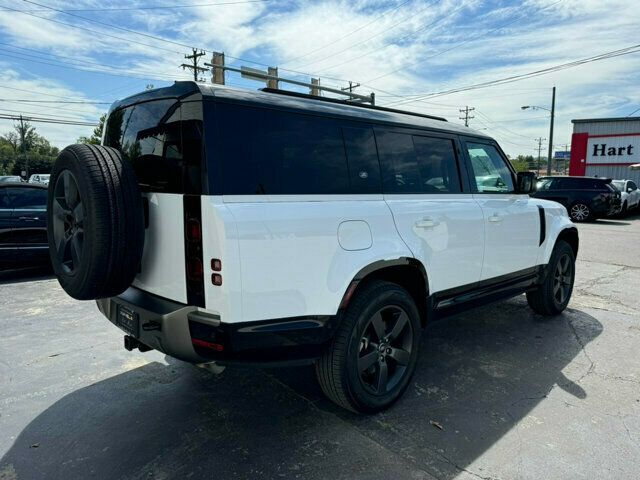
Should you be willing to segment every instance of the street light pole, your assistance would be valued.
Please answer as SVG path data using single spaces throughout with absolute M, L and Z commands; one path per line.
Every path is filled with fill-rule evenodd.
M 554 86 L 552 90 L 552 96 L 551 113 L 550 126 L 549 143 L 548 152 L 547 175 L 550 176 L 551 174 L 552 150 L 553 146 L 554 124 L 555 106 L 556 87 Z

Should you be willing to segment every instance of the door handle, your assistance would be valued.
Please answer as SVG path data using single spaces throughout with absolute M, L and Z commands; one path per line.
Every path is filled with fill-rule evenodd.
M 488 217 L 489 222 L 495 223 L 499 223 L 502 222 L 503 218 L 500 216 L 496 214 L 494 214 Z
M 19 220 L 31 221 L 35 221 L 39 220 L 39 217 L 32 217 L 26 216 L 22 216 L 18 218 L 20 219 Z
M 415 227 L 420 228 L 432 228 L 438 226 L 440 222 L 433 219 L 429 217 L 426 217 L 421 220 L 420 220 L 415 223 Z

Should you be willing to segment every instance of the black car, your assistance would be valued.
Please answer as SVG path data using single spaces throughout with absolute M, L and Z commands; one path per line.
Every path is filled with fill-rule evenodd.
M 22 183 L 0 183 L 0 269 L 11 267 L 24 266 L 49 262 L 46 220 L 47 187 L 43 185 Z
M 555 201 L 561 203 L 567 210 L 572 220 L 578 222 L 586 221 L 613 215 L 619 212 L 621 207 L 620 194 L 611 184 L 611 179 L 592 177 L 563 177 L 539 177 L 537 185 L 537 191 L 531 196 Z

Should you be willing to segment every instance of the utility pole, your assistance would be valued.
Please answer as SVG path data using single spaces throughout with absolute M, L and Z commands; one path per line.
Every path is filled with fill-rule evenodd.
M 205 52 L 203 51 L 198 52 L 196 49 L 192 49 L 193 54 L 189 55 L 185 55 L 185 58 L 193 62 L 190 64 L 183 64 L 180 66 L 184 69 L 189 69 L 193 71 L 194 79 L 195 83 L 196 82 L 200 81 L 198 76 L 199 72 L 205 72 L 209 70 L 198 66 L 199 58 L 205 55 Z
M 465 126 L 468 127 L 468 124 L 469 120 L 475 118 L 474 116 L 471 116 L 468 114 L 476 109 L 473 107 L 466 106 L 464 109 L 460 109 L 459 111 L 464 114 L 464 117 L 460 117 L 458 118 L 465 121 Z
M 547 175 L 551 176 L 551 164 L 553 143 L 554 127 L 555 104 L 556 88 L 555 85 L 552 90 L 551 118 L 550 123 L 550 132 L 548 154 Z
M 25 137 L 25 131 L 22 114 L 21 116 L 20 114 L 20 125 L 21 149 L 24 157 L 25 165 L 25 175 L 27 179 L 29 178 L 28 157 L 26 152 Z
M 349 81 L 349 85 L 350 86 L 341 88 L 342 91 L 347 91 L 350 93 L 352 93 L 356 87 L 357 88 L 361 86 L 361 84 L 360 83 L 356 83 L 355 86 L 352 81 Z
M 542 142 L 546 140 L 546 139 L 539 137 L 541 138 L 536 139 L 536 140 L 538 144 L 538 149 L 537 168 L 537 174 L 539 177 L 540 171 L 540 164 L 541 156 Z

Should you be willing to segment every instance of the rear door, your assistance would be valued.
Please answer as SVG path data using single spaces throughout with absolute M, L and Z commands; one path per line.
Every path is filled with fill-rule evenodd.
M 516 193 L 516 177 L 509 165 L 507 160 L 494 142 L 472 139 L 464 139 L 468 170 L 475 198 L 482 209 L 484 220 L 484 234 L 485 242 L 484 257 L 481 280 L 489 279 L 518 272 L 536 265 L 538 253 L 541 227 L 539 210 L 535 202 L 526 194 Z
M 400 235 L 416 258 L 424 264 L 427 271 L 430 293 L 476 283 L 480 279 L 484 246 L 484 224 L 482 211 L 470 192 L 463 190 L 458 141 L 454 136 L 443 134 L 429 134 L 389 128 L 377 128 L 376 135 L 382 170 L 384 198 L 392 212 L 396 227 Z
M 133 167 L 145 200 L 145 242 L 140 270 L 133 283 L 135 287 L 165 298 L 184 303 L 203 306 L 202 257 L 194 260 L 194 273 L 188 280 L 186 266 L 188 258 L 185 224 L 187 218 L 200 222 L 200 210 L 190 211 L 190 205 L 198 206 L 202 187 L 202 103 L 200 94 L 194 94 L 194 98 L 186 98 L 181 102 L 174 98 L 167 98 L 135 104 L 112 111 L 107 121 L 104 144 L 118 149 Z M 192 243 L 201 246 L 201 239 Z
M 12 222 L 13 228 L 12 237 L 21 252 L 20 255 L 31 256 L 40 254 L 44 254 L 48 247 L 46 219 L 47 189 L 43 188 L 25 187 L 11 187 L 6 189 L 13 207 L 12 216 Z

